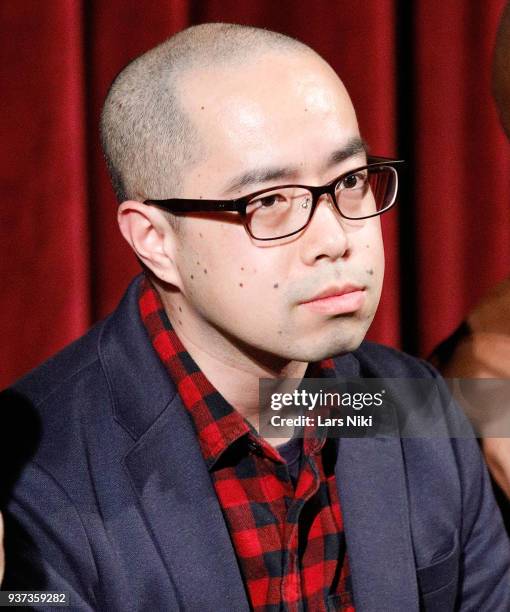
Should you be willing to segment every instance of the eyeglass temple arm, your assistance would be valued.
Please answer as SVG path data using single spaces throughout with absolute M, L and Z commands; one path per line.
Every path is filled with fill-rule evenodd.
M 386 157 L 376 156 L 369 155 L 368 157 L 367 155 L 367 161 L 369 164 L 374 163 L 385 163 L 383 162 L 392 163 L 405 163 L 405 160 L 399 159 L 390 158 Z
M 236 200 L 228 201 L 206 200 L 202 199 L 198 200 L 176 199 L 170 199 L 166 200 L 146 200 L 144 203 L 161 207 L 171 212 L 177 213 L 192 212 L 221 212 L 238 211 L 239 207 Z

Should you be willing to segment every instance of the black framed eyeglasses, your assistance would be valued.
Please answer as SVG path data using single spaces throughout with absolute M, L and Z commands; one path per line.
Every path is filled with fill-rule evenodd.
M 159 200 L 147 199 L 143 203 L 157 206 L 176 214 L 199 212 L 238 212 L 249 235 L 256 240 L 268 241 L 289 237 L 301 231 L 310 223 L 320 198 L 324 194 L 328 194 L 336 209 L 343 218 L 353 220 L 366 219 L 380 215 L 394 206 L 398 189 L 398 174 L 396 166 L 404 161 L 379 157 L 368 157 L 366 165 L 350 170 L 322 186 L 294 185 L 285 185 L 268 188 L 234 199 L 227 200 L 181 199 L 176 198 Z

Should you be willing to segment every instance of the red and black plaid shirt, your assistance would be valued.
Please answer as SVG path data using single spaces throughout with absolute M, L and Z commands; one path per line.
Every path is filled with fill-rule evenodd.
M 299 474 L 294 487 L 285 461 L 220 394 L 205 377 L 179 340 L 170 323 L 157 293 L 148 280 L 144 279 L 141 288 L 139 306 L 142 319 L 157 353 L 166 367 L 192 419 L 204 458 L 228 527 L 252 609 L 256 611 L 308 611 L 336 610 L 354 612 L 342 517 L 334 472 L 336 442 L 323 436 L 305 434 Z M 334 376 L 331 359 L 319 363 L 320 376 Z

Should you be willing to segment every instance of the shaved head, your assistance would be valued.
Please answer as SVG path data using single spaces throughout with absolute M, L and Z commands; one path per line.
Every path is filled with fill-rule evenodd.
M 175 35 L 130 63 L 115 79 L 106 98 L 101 118 L 101 141 L 117 198 L 119 202 L 129 199 L 139 200 L 175 197 L 179 195 L 183 172 L 206 155 L 207 145 L 194 124 L 193 118 L 182 105 L 179 87 L 181 78 L 194 70 L 240 65 L 270 52 L 289 53 L 316 53 L 302 43 L 282 34 L 257 28 L 233 24 L 211 23 L 191 27 Z

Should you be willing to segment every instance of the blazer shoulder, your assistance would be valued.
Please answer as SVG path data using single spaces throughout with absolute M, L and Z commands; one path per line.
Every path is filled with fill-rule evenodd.
M 40 365 L 26 374 L 2 393 L 3 398 L 14 395 L 20 395 L 30 400 L 32 404 L 36 406 L 42 403 L 67 383 L 96 362 L 99 362 L 98 344 L 106 319 L 97 323 L 85 334 L 58 352 Z
M 87 478 L 90 440 L 109 435 L 111 445 L 113 437 L 109 430 L 111 419 L 111 398 L 107 380 L 99 358 L 98 346 L 103 324 L 99 323 L 86 334 L 43 363 L 0 394 L 0 441 L 8 458 L 7 466 L 0 465 L 0 472 L 4 486 L 0 493 L 9 497 L 18 477 L 33 465 L 38 469 L 44 469 L 74 499 L 85 490 L 84 482 Z M 72 478 L 80 472 L 80 479 Z
M 367 341 L 363 341 L 360 346 L 353 354 L 359 362 L 362 374 L 368 376 L 382 378 L 414 378 L 435 378 L 439 375 L 434 368 L 430 364 L 423 360 L 412 356 L 402 351 L 380 344 Z

